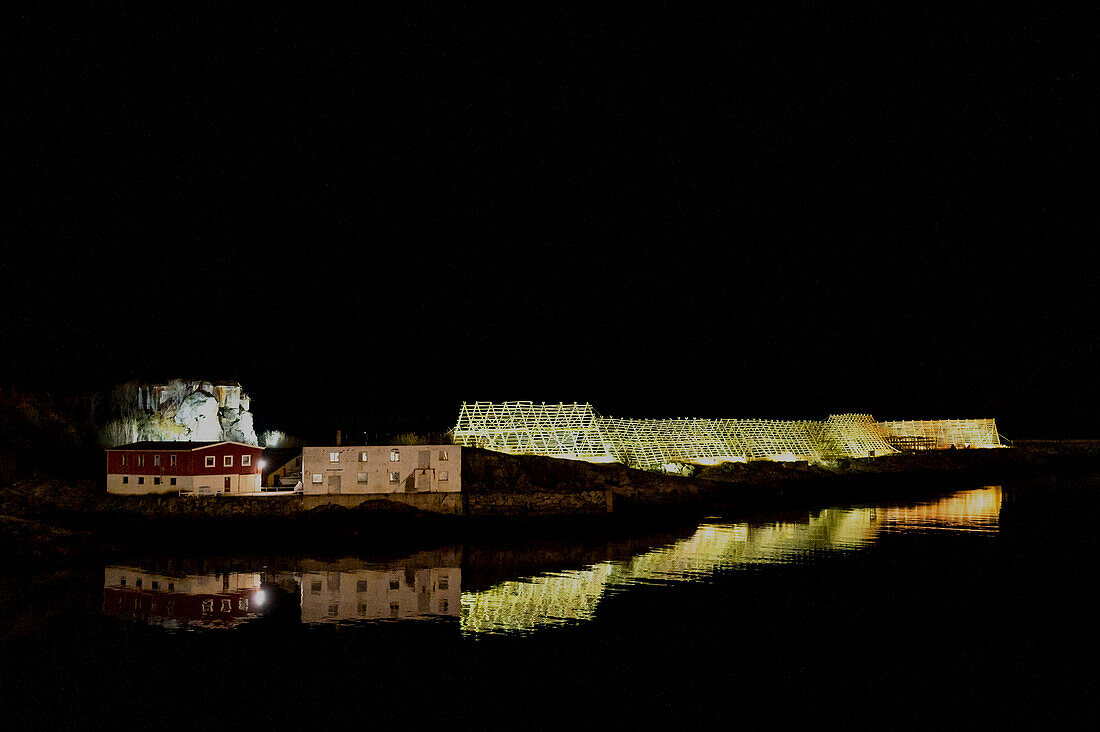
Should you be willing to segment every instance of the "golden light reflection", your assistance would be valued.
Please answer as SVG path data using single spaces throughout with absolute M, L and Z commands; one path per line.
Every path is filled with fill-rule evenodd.
M 462 593 L 461 629 L 466 633 L 501 632 L 530 632 L 539 628 L 592 619 L 602 597 L 638 584 L 665 584 L 704 580 L 719 571 L 755 565 L 784 564 L 802 560 L 809 555 L 860 550 L 874 543 L 881 532 L 926 528 L 996 531 L 1001 502 L 1001 486 L 991 486 L 948 496 L 936 502 L 909 507 L 826 509 L 808 516 L 805 522 L 778 522 L 766 525 L 709 523 L 701 525 L 691 537 L 623 561 L 594 563 L 587 568 L 507 581 L 480 592 Z

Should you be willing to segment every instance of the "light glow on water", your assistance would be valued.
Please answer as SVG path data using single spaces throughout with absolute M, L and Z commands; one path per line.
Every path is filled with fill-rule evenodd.
M 539 628 L 592 619 L 602 598 L 634 586 L 709 581 L 716 573 L 759 565 L 789 564 L 832 553 L 857 551 L 873 544 L 882 532 L 900 532 L 929 529 L 996 532 L 1001 503 L 1001 486 L 989 486 L 911 507 L 825 509 L 808 516 L 805 523 L 784 522 L 762 525 L 714 522 L 701 524 L 690 538 L 646 552 L 626 561 L 596 563 L 585 569 L 542 575 L 502 583 L 484 591 L 463 593 L 461 627 L 465 633 L 530 632 Z

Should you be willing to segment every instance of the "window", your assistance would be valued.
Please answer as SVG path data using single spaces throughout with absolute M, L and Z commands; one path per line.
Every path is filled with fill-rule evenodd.
M 140 578 L 136 579 L 136 580 L 135 584 L 137 588 L 141 588 L 143 585 L 143 580 Z
M 321 580 L 312 580 L 311 583 L 311 594 L 320 594 L 322 590 L 322 584 Z
M 448 455 L 448 451 L 444 449 L 440 451 L 439 460 L 442 461 L 446 461 L 449 459 Z
M 400 451 L 396 448 L 391 450 L 390 455 L 390 462 L 400 462 Z
M 154 466 L 158 466 L 157 467 L 161 466 L 162 462 L 161 458 L 163 457 L 159 454 L 156 454 L 153 456 L 154 460 Z
M 389 583 L 389 590 L 395 590 L 399 589 L 399 580 L 390 578 Z
M 128 484 L 129 482 L 129 476 L 123 476 L 122 479 L 122 484 Z
M 144 477 L 140 476 L 138 478 L 138 483 L 139 485 L 143 485 L 144 483 Z
M 145 455 L 140 453 L 137 457 L 137 466 L 142 467 L 144 467 L 145 461 Z
M 215 467 L 215 456 L 205 456 L 205 467 Z
M 128 454 L 124 453 L 121 456 L 121 463 L 122 467 L 127 465 L 127 455 Z
M 438 590 L 447 590 L 449 587 L 449 578 L 445 576 L 439 577 L 438 586 Z
M 159 590 L 159 581 L 152 581 L 151 584 L 151 589 L 155 590 Z
M 440 613 L 447 613 L 449 609 L 449 603 L 447 599 L 442 599 L 440 602 Z
M 368 460 L 367 453 L 365 452 L 361 452 L 360 455 L 360 462 L 367 462 Z
M 175 467 L 177 464 L 177 456 L 173 454 L 169 456 L 169 463 L 170 467 Z
M 158 475 L 158 477 L 154 477 L 153 482 L 154 485 L 160 485 L 161 483 L 161 479 Z
M 440 471 L 439 476 L 439 480 L 442 481 L 448 481 L 449 479 L 449 471 Z
M 175 590 L 174 582 L 169 582 L 168 585 L 168 591 L 170 592 L 174 592 Z
M 241 467 L 251 467 L 251 455 L 241 455 Z
M 248 611 L 249 607 L 249 600 L 246 598 L 240 598 L 238 601 L 238 610 L 244 611 Z
M 125 587 L 127 582 L 125 577 L 121 577 L 123 578 L 120 578 L 120 586 L 121 586 Z
M 222 599 L 221 604 L 220 611 L 224 613 L 232 612 L 232 599 Z
M 223 458 L 223 467 L 233 467 L 234 463 L 233 456 L 231 455 L 224 455 Z
M 395 602 L 391 602 L 389 605 L 390 615 L 392 617 L 398 617 L 399 613 L 399 603 Z
M 173 477 L 171 478 L 170 479 L 170 485 L 172 486 L 176 486 L 177 484 L 177 478 Z
M 212 613 L 214 608 L 214 599 L 209 599 L 207 600 L 203 600 L 201 603 L 202 613 Z
M 328 617 L 337 617 L 339 614 L 339 603 L 329 604 L 328 611 Z
M 314 473 L 312 476 L 312 483 L 318 484 L 322 483 L 323 478 L 322 474 L 318 473 Z
M 339 452 L 329 452 L 329 463 L 338 463 L 340 454 Z
M 400 472 L 389 472 L 389 482 L 392 484 L 396 484 L 400 482 Z
M 357 473 L 357 484 L 366 484 L 368 481 L 368 473 Z
M 367 591 L 367 580 L 358 580 L 356 584 L 356 590 L 359 594 Z

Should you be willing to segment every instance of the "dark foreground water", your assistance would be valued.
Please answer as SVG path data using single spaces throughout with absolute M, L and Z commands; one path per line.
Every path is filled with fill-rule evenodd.
M 212 554 L 195 545 L 128 556 L 124 549 L 98 560 L 25 572 L 7 566 L 0 587 L 4 706 L 0 727 L 53 726 L 256 730 L 323 725 L 392 729 L 782 726 L 793 720 L 816 727 L 1094 726 L 1097 682 L 1094 600 L 1097 500 L 1095 479 L 1050 479 L 1015 485 L 974 487 L 907 504 L 848 506 L 770 516 L 716 517 L 629 530 L 491 540 L 384 553 L 322 550 L 308 555 Z

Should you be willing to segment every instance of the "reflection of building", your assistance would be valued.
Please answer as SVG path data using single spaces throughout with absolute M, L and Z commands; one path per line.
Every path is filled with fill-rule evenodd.
M 307 447 L 302 449 L 302 474 L 304 494 L 364 494 L 461 492 L 461 448 L 454 445 L 410 445 L 406 446 L 351 446 Z
M 413 568 L 332 570 L 302 571 L 301 576 L 302 622 L 317 623 L 353 620 L 410 619 L 438 616 L 458 616 L 461 605 L 461 570 L 457 566 Z
M 172 442 L 144 441 L 107 449 L 107 492 L 117 494 L 176 493 L 201 495 L 253 493 L 260 489 L 260 447 L 235 442 Z
M 229 573 L 209 575 L 168 576 L 133 568 L 112 565 L 105 568 L 103 610 L 105 614 L 172 626 L 230 627 L 255 616 L 263 602 L 260 586 L 260 573 Z

